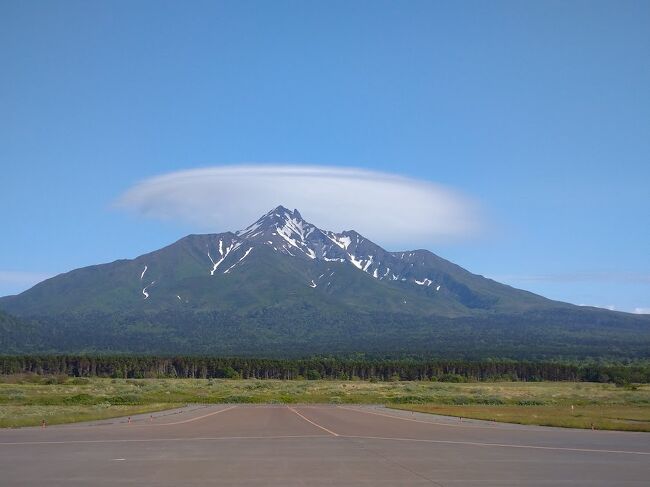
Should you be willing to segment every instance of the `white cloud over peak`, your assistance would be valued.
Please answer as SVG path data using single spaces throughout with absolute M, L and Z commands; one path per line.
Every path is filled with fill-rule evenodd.
M 633 313 L 638 314 L 650 314 L 650 307 L 636 307 L 635 309 L 634 307 Z
M 469 198 L 450 188 L 437 184 L 392 174 L 360 169 L 297 165 L 237 165 L 204 168 L 171 173 L 147 179 L 131 188 L 117 200 L 117 206 L 131 210 L 142 216 L 188 223 L 201 231 L 218 232 L 243 228 L 277 205 L 298 209 L 305 219 L 324 229 L 336 231 L 354 229 L 380 244 L 425 244 L 466 238 L 478 233 L 480 216 L 477 205 Z

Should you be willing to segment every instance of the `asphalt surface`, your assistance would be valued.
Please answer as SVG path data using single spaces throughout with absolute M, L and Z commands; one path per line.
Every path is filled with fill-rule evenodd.
M 34 428 L 0 430 L 0 486 L 107 486 L 122 485 L 189 486 L 212 485 L 261 486 L 555 486 L 650 486 L 650 434 L 518 426 L 451 418 L 362 406 L 275 406 L 218 405 L 190 407 L 169 412 L 133 417 L 130 423 L 125 418 L 90 423 Z

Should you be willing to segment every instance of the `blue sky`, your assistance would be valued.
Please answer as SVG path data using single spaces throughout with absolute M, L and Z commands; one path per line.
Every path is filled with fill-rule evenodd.
M 644 1 L 503 2 L 29 2 L 4 0 L 0 5 L 0 140 L 1 187 L 0 294 L 19 292 L 43 276 L 152 251 L 196 229 L 190 222 L 149 219 L 116 207 L 115 201 L 140 181 L 175 171 L 244 163 L 349 167 L 390 173 L 439 184 L 465 194 L 479 205 L 483 232 L 450 242 L 432 242 L 427 248 L 471 270 L 556 299 L 631 311 L 650 308 L 650 5 Z

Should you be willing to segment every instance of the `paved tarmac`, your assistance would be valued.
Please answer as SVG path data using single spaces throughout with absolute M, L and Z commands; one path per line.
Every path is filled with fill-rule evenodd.
M 650 434 L 518 426 L 413 413 L 368 406 L 279 406 L 220 405 L 216 406 L 193 406 L 173 411 L 133 417 L 130 424 L 125 418 L 88 423 L 35 428 L 0 430 L 0 486 L 201 486 L 205 485 L 262 486 L 586 486 L 650 486 Z

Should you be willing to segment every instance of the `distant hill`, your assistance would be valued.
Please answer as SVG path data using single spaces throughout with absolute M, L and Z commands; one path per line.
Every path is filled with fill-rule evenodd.
M 169 246 L 137 258 L 82 268 L 48 279 L 19 295 L 0 298 L 0 308 L 15 316 L 0 326 L 1 340 L 14 340 L 13 348 L 24 351 L 122 351 L 164 353 L 206 353 L 240 355 L 285 355 L 366 353 L 477 357 L 584 357 L 588 356 L 643 357 L 650 355 L 650 318 L 558 302 L 478 276 L 424 249 L 391 253 L 354 231 L 336 233 L 320 229 L 304 220 L 298 212 L 279 206 L 242 231 L 217 234 L 190 235 Z

